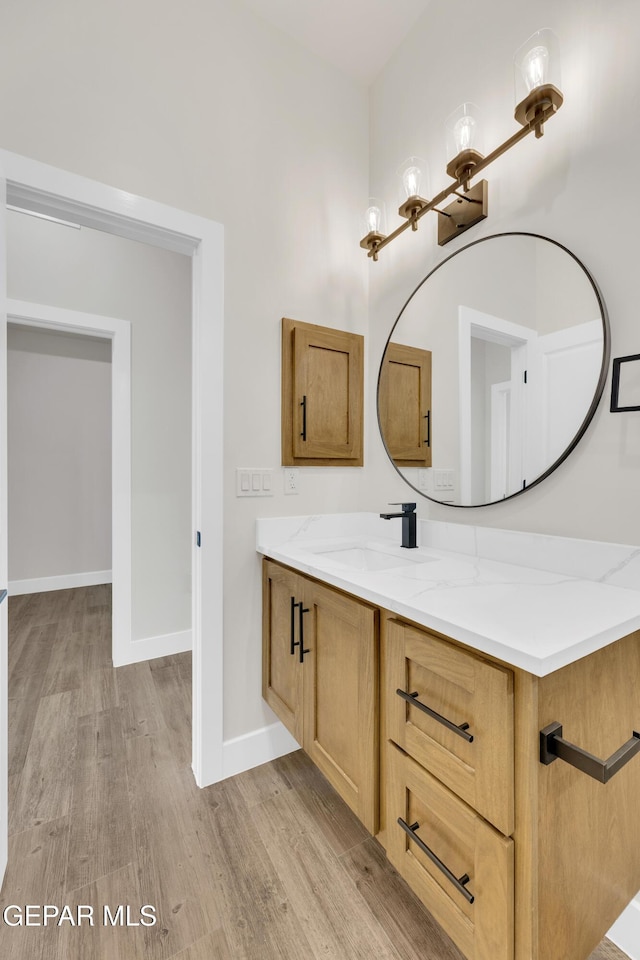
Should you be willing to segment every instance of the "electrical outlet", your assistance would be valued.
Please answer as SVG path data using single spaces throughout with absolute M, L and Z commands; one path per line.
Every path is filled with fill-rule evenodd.
M 299 472 L 298 468 L 285 467 L 284 470 L 284 495 L 297 495 L 299 492 Z

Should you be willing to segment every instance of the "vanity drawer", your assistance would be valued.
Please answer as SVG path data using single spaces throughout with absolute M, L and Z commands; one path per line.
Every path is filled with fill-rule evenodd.
M 490 663 L 458 646 L 397 620 L 388 620 L 386 653 L 386 700 L 387 736 L 430 771 L 507 836 L 514 832 L 513 674 L 508 670 Z
M 424 904 L 469 960 L 514 960 L 514 857 L 513 840 L 504 837 L 417 763 L 392 744 L 388 743 L 387 807 L 388 811 L 387 856 Z

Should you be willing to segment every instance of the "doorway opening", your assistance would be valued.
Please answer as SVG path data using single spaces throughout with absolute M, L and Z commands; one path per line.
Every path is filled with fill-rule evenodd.
M 5 151 L 0 151 L 0 189 L 4 194 L 0 209 L 0 250 L 6 250 L 6 204 L 189 255 L 191 262 L 192 463 L 191 556 L 193 658 L 193 717 L 192 766 L 197 784 L 202 787 L 223 778 L 222 562 L 223 318 L 223 226 L 210 220 Z M 0 390 L 0 594 L 8 582 L 7 507 L 6 390 Z M 5 870 L 7 856 L 7 692 L 6 677 L 0 689 L 0 874 Z M 0 604 L 0 662 L 7 662 L 7 603 Z M 0 369 L 6 365 L 6 309 L 0 313 Z M 6 274 L 0 270 L 0 299 L 6 304 Z
M 94 344 L 94 353 L 108 349 L 110 355 L 109 406 L 110 516 L 109 546 L 111 578 L 113 585 L 112 614 L 112 656 L 114 667 L 130 661 L 131 627 L 131 367 L 130 324 L 126 321 L 16 300 L 7 300 L 7 318 L 16 335 L 36 332 L 76 338 L 80 350 L 86 354 L 87 343 Z M 70 577 L 37 578 L 29 585 L 22 582 L 9 581 L 10 594 L 84 585 L 101 582 L 100 571 L 94 571 L 98 576 Z M 68 444 L 76 446 L 70 432 L 66 437 Z M 106 535 L 103 529 L 101 553 L 106 553 L 104 542 Z M 57 459 L 62 464 L 64 454 L 59 452 Z M 88 571 L 68 570 L 72 575 Z M 18 481 L 12 468 L 10 479 Z M 65 482 L 64 473 L 56 482 Z M 52 475 L 46 483 L 56 483 Z M 54 444 L 63 438 L 53 436 Z M 25 510 L 32 509 L 33 505 L 26 503 Z M 30 532 L 36 532 L 30 520 Z M 95 448 L 99 456 L 106 456 Z M 27 446 L 31 438 L 25 437 Z M 70 371 L 64 372 L 68 379 Z

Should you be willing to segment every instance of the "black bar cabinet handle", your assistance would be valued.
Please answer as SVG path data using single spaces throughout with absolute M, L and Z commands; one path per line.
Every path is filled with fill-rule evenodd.
M 397 822 L 410 838 L 447 878 L 451 882 L 458 892 L 462 894 L 470 905 L 474 903 L 474 895 L 464 885 L 470 881 L 470 877 L 465 873 L 462 877 L 457 878 L 438 856 L 432 851 L 416 833 L 419 826 L 418 821 L 409 826 L 404 819 L 398 818 Z
M 438 722 L 470 743 L 474 740 L 474 736 L 468 733 L 469 724 L 465 722 L 459 725 L 457 725 L 418 700 L 418 692 L 408 693 L 400 689 L 396 689 L 396 694 L 412 705 L 416 707 Z
M 299 602 L 299 657 L 300 663 L 304 663 L 304 655 L 310 652 L 310 650 L 304 648 L 304 615 L 309 612 L 309 608 L 304 608 L 303 602 Z
M 307 441 L 307 398 L 305 394 L 300 404 L 302 408 L 302 428 L 301 437 L 303 441 Z
M 572 743 L 562 738 L 562 725 L 557 722 L 553 722 L 540 731 L 540 763 L 548 765 L 558 758 L 563 760 L 586 774 L 602 783 L 606 783 L 640 751 L 640 733 L 633 731 L 633 736 L 606 760 L 602 760 Z
M 427 437 L 424 442 L 429 448 L 431 444 L 431 422 L 430 418 L 431 414 L 430 410 L 428 410 L 424 417 L 427 422 Z
M 290 654 L 294 656 L 295 648 L 300 642 L 295 640 L 295 608 L 302 605 L 302 604 L 297 603 L 294 596 L 291 596 L 291 612 L 290 635 Z

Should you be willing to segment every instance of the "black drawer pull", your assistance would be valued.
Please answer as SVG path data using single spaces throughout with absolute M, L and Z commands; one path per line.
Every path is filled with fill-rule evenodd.
M 563 760 L 602 783 L 606 783 L 640 751 L 640 733 L 633 731 L 633 736 L 605 761 L 598 758 L 574 744 L 562 738 L 562 725 L 555 721 L 540 731 L 540 763 L 548 765 L 558 758 Z
M 294 596 L 291 596 L 291 612 L 290 635 L 290 654 L 294 656 L 295 648 L 300 642 L 295 640 L 295 608 L 302 605 L 302 604 L 297 603 Z
M 409 825 L 402 818 L 398 818 L 397 822 L 412 840 L 416 843 L 419 848 L 435 865 L 447 878 L 451 882 L 458 892 L 462 894 L 470 905 L 474 903 L 474 896 L 471 892 L 467 890 L 465 884 L 469 882 L 470 878 L 466 873 L 458 879 L 451 871 L 424 842 L 420 837 L 418 837 L 416 832 L 419 827 L 419 822 Z
M 431 445 L 431 412 L 429 409 L 423 418 L 427 420 L 427 437 L 424 442 L 429 448 Z
M 467 732 L 469 724 L 465 722 L 459 725 L 455 724 L 418 700 L 417 701 L 418 693 L 416 692 L 410 694 L 398 688 L 395 693 L 407 702 L 415 706 L 456 734 L 471 744 L 475 738 Z
M 304 615 L 309 612 L 309 608 L 304 608 L 302 601 L 299 604 L 299 657 L 300 663 L 304 663 L 304 655 L 310 652 L 310 650 L 304 648 Z

